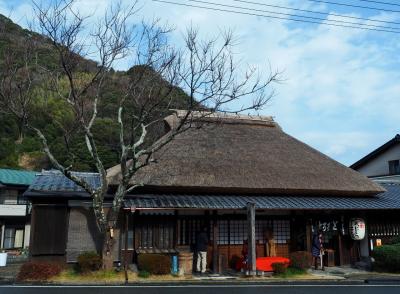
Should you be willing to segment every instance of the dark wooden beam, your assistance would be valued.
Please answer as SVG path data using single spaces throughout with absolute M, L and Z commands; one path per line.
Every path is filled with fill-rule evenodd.
M 127 212 L 124 212 L 125 216 L 125 220 L 124 237 L 124 245 L 125 249 L 124 254 L 124 266 L 125 282 L 127 285 L 128 281 L 128 230 L 129 220 L 129 216 Z
M 216 273 L 218 272 L 218 230 L 217 215 L 217 211 L 214 211 L 213 214 L 213 260 L 213 272 Z
M 179 229 L 178 214 L 178 210 L 175 210 L 174 213 L 174 224 L 173 241 L 173 247 L 174 249 L 177 248 L 178 244 L 179 234 Z
M 311 253 L 312 249 L 311 246 L 312 248 L 312 221 L 310 220 L 308 220 L 306 224 L 306 247 L 307 251 Z
M 247 206 L 247 210 L 248 232 L 248 259 L 249 265 L 248 263 L 248 268 L 250 272 L 249 274 L 253 276 L 257 275 L 256 274 L 256 253 L 255 232 L 255 204 L 253 203 L 248 203 Z

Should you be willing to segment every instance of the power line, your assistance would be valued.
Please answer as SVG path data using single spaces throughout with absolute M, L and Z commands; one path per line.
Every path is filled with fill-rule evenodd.
M 330 23 L 316 22 L 318 21 L 302 20 L 284 17 L 272 16 L 254 13 L 224 9 L 208 7 L 205 6 L 195 5 L 184 3 L 180 3 L 172 1 L 160 0 L 152 0 L 153 2 L 157 2 L 181 6 L 197 8 L 214 11 L 225 12 L 244 15 L 255 16 L 275 19 L 295 21 L 300 22 L 326 25 L 338 27 L 351 28 L 363 30 L 382 32 L 386 32 L 398 34 L 400 33 L 399 31 L 386 30 L 369 28 L 361 27 L 357 26 L 343 25 Z
M 295 8 L 291 7 L 283 6 L 268 4 L 258 2 L 239 0 L 234 0 L 232 1 L 239 2 L 249 4 L 257 5 L 275 8 L 283 9 L 302 12 L 317 14 L 322 15 L 339 17 L 343 18 L 361 20 L 381 23 L 394 24 L 400 25 L 400 22 L 396 22 L 380 20 L 366 18 L 351 16 L 344 15 L 332 13 L 322 12 L 310 10 Z
M 370 0 L 357 0 L 361 2 L 366 2 L 378 4 L 388 5 L 395 6 L 400 6 L 400 4 L 393 3 L 380 1 Z
M 364 6 L 360 5 L 348 4 L 344 3 L 340 3 L 331 1 L 317 0 L 308 0 L 308 1 L 320 3 L 330 4 L 339 6 L 343 6 L 357 8 L 372 10 L 379 11 L 399 13 L 400 11 L 398 10 L 394 10 L 381 8 Z
M 339 20 L 330 20 L 323 18 L 319 17 L 305 16 L 296 14 L 292 14 L 280 12 L 250 8 L 239 6 L 230 5 L 198 0 L 189 0 L 187 1 L 192 2 L 204 4 L 217 6 L 229 8 L 240 9 L 251 11 L 266 13 L 277 15 L 289 16 L 290 17 L 309 19 L 323 21 L 331 23 L 337 23 L 355 25 L 360 26 L 364 26 L 370 28 L 377 28 L 391 30 L 400 30 L 400 28 L 398 27 L 390 27 L 370 24 L 366 24 L 347 21 Z

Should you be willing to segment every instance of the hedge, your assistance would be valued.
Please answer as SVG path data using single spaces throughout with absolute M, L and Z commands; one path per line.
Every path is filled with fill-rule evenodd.
M 394 244 L 392 245 L 385 245 L 378 247 L 376 247 L 372 253 L 373 258 L 375 259 L 374 265 L 374 270 L 378 271 L 393 272 L 400 272 L 400 244 Z
M 311 266 L 312 260 L 312 256 L 310 252 L 306 251 L 298 251 L 290 253 L 290 258 L 289 256 L 290 262 L 290 267 L 302 270 L 309 269 Z
M 59 264 L 47 262 L 27 262 L 21 266 L 20 270 L 17 276 L 17 281 L 45 281 L 51 278 L 60 274 L 64 267 Z
M 138 267 L 140 271 L 145 271 L 150 273 L 151 274 L 158 275 L 169 274 L 171 271 L 171 258 L 169 255 L 155 254 L 140 254 L 138 257 Z
M 274 263 L 271 264 L 273 270 L 275 274 L 282 274 L 286 273 L 287 269 L 287 264 L 278 262 Z
M 77 261 L 76 270 L 82 273 L 87 273 L 92 271 L 96 271 L 100 269 L 102 265 L 102 259 L 100 255 L 95 252 L 91 251 L 87 252 L 84 252 L 78 256 Z

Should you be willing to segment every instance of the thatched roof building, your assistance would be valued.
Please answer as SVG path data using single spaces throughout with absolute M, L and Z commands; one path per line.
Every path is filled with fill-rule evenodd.
M 136 174 L 132 181 L 144 183 L 146 189 L 157 191 L 201 193 L 232 193 L 253 194 L 308 195 L 365 196 L 374 195 L 385 190 L 383 188 L 357 172 L 339 163 L 304 143 L 283 132 L 279 125 L 270 117 L 230 116 L 214 115 L 197 119 L 202 122 L 201 128 L 194 127 L 179 135 L 155 154 L 154 161 Z M 108 179 L 111 184 L 117 184 L 120 176 L 120 167 L 116 166 L 108 170 Z M 182 111 L 165 119 L 169 127 L 173 128 L 182 115 Z

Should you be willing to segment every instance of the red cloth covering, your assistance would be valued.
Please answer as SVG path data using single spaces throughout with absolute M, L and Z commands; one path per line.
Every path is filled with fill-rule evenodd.
M 256 259 L 256 266 L 257 270 L 262 271 L 267 271 L 265 272 L 273 271 L 272 266 L 273 263 L 281 263 L 285 264 L 286 267 L 288 267 L 290 263 L 290 261 L 288 258 L 282 257 L 261 257 Z

